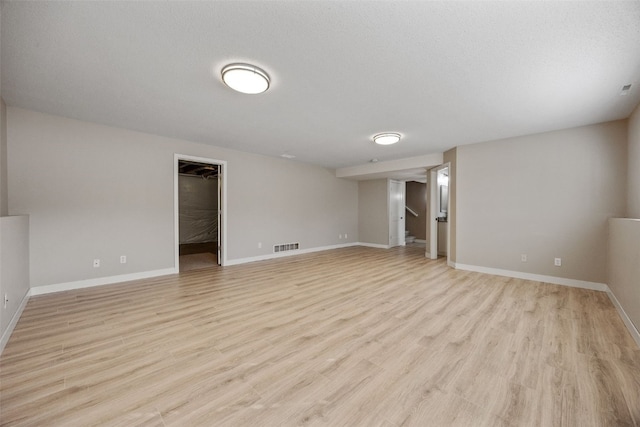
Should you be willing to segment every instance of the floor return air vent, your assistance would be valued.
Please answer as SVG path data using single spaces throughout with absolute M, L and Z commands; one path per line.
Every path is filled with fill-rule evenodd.
M 286 244 L 274 245 L 274 253 L 295 250 L 299 249 L 299 243 L 290 243 Z

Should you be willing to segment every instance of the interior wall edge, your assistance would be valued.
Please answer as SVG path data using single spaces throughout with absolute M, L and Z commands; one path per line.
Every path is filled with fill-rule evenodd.
M 628 315 L 615 295 L 612 290 L 608 287 L 606 292 L 609 298 L 615 307 L 620 317 L 638 346 L 640 349 L 640 333 L 633 323 Z
M 164 269 L 154 270 L 143 272 L 111 276 L 61 283 L 55 284 L 37 286 L 31 287 L 31 295 L 41 295 L 53 293 L 86 288 L 120 283 L 174 274 L 178 274 L 178 270 L 174 267 Z
M 605 292 L 609 289 L 606 283 L 593 282 L 575 279 L 529 273 L 495 268 L 457 263 L 454 262 L 450 264 L 453 268 L 460 270 L 476 272 L 520 279 L 535 281 L 552 284 L 580 288 Z
M 13 332 L 32 294 L 30 289 L 24 296 L 17 310 L 0 338 L 0 355 L 1 355 Z
M 640 324 L 640 285 L 638 278 L 640 274 L 640 252 L 638 248 L 638 242 L 640 238 L 640 220 L 627 218 L 610 218 L 608 234 L 608 282 L 610 297 L 618 310 L 625 324 L 640 346 L 638 331 Z

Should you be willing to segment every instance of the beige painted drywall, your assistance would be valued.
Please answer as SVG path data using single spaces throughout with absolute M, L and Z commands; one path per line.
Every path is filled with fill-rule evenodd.
M 457 214 L 457 157 L 458 153 L 457 148 L 453 148 L 453 149 L 446 151 L 443 156 L 443 163 L 449 163 L 449 210 L 448 214 L 449 232 L 449 262 L 456 262 L 457 256 Z
M 628 173 L 627 212 L 627 216 L 633 218 L 640 218 L 640 104 L 634 111 L 630 117 L 628 123 Z
M 457 168 L 453 175 L 457 193 L 455 197 L 456 263 L 494 268 L 602 283 L 606 282 L 607 219 L 624 215 L 626 194 L 627 158 L 627 122 L 623 120 L 608 123 L 458 147 L 457 152 Z M 562 267 L 554 267 L 554 257 L 562 257 Z M 521 262 L 521 254 L 527 254 L 528 262 Z
M 389 244 L 388 188 L 388 179 L 374 179 L 376 180 L 358 181 L 358 233 L 360 242 L 388 246 Z
M 2 94 L 1 87 L 1 70 L 2 68 L 0 63 L 0 216 L 4 216 L 8 215 L 8 188 L 7 171 L 8 167 L 7 160 L 7 142 L 6 125 L 7 127 L 6 118 L 6 106 L 4 100 L 1 95 Z M 4 4 L 0 2 L 0 23 L 2 20 L 2 9 Z M 0 39 L 0 54 L 2 44 Z
M 442 153 L 431 154 L 392 160 L 371 162 L 364 164 L 336 169 L 336 177 L 348 178 L 360 180 L 386 179 L 394 176 L 399 172 L 399 177 L 390 179 L 404 179 L 407 175 L 403 173 L 410 169 L 418 172 L 411 175 L 422 174 L 415 170 L 425 169 L 433 167 L 442 163 Z
M 608 285 L 637 330 L 640 330 L 640 220 L 634 219 L 609 219 L 609 276 Z
M 426 217 L 427 195 L 426 184 L 409 180 L 406 184 L 406 205 L 417 213 L 418 217 L 413 216 L 410 212 L 406 211 L 406 228 L 410 233 L 418 239 L 426 240 Z
M 448 234 L 448 222 L 438 222 L 437 227 L 438 238 L 437 239 L 437 251 L 439 256 L 447 256 Z
M 4 216 L 8 215 L 8 173 L 7 150 L 7 123 L 6 106 L 4 101 L 0 96 L 0 216 Z
M 240 152 L 202 144 L 152 135 L 34 112 L 8 106 L 9 201 L 10 214 L 30 214 L 31 287 L 171 268 L 174 264 L 174 153 L 227 161 L 227 260 L 235 260 L 272 254 L 274 244 L 299 242 L 301 249 L 316 248 L 358 241 L 358 188 L 356 182 L 335 177 L 334 171 L 297 162 Z M 101 267 L 93 268 L 92 259 L 101 259 Z M 119 264 L 120 255 L 127 255 L 127 264 Z M 338 235 L 347 233 L 349 239 L 339 239 Z
M 10 324 L 11 320 L 18 310 L 29 289 L 29 218 L 25 216 L 5 216 L 0 218 L 0 338 L 0 353 L 9 336 L 7 329 Z M 6 293 L 8 299 L 6 309 L 4 305 L 4 297 Z

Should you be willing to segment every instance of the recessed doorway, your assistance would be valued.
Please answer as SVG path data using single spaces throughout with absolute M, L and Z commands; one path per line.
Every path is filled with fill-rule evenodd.
M 225 228 L 224 201 L 224 162 L 215 160 L 176 155 L 175 164 L 174 203 L 176 246 L 175 251 L 176 261 L 176 270 L 182 272 L 207 268 L 213 268 L 224 264 L 224 232 Z

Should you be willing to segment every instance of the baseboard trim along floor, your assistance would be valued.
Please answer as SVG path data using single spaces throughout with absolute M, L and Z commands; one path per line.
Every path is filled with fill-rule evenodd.
M 424 247 L 408 246 L 386 249 L 351 247 L 231 267 L 203 269 L 111 286 L 98 286 L 30 298 L 0 359 L 1 425 L 300 425 L 536 425 L 635 425 L 640 411 L 636 379 L 640 368 L 637 342 L 629 335 L 613 301 L 604 292 L 449 268 L 445 259 L 424 259 Z

